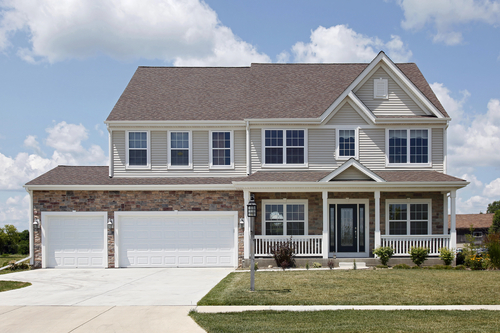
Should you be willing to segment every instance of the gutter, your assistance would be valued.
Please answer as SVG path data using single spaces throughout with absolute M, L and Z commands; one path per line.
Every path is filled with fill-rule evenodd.
M 15 262 L 15 264 L 18 264 L 27 260 L 32 259 L 32 256 L 31 255 L 25 258 Z M 5 266 L 0 268 L 0 272 L 1 271 L 10 267 L 11 267 L 11 265 L 7 265 Z M 31 261 L 33 260 L 30 260 L 30 265 L 32 265 Z

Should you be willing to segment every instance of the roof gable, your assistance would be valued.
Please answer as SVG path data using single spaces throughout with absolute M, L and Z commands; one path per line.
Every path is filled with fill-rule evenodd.
M 328 175 L 319 181 L 322 182 L 338 181 L 341 180 L 343 181 L 348 180 L 364 180 L 380 182 L 385 182 L 385 180 L 367 168 L 359 162 L 353 158 L 351 158 L 335 170 Z
M 355 95 L 351 93 L 345 99 L 342 103 L 338 105 L 336 109 L 332 111 L 328 118 L 325 119 L 324 123 L 327 125 L 360 125 L 373 124 L 375 117 L 371 111 L 360 101 L 356 97 Z

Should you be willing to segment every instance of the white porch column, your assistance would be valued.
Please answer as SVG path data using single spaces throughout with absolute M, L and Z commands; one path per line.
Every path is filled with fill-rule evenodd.
M 247 212 L 247 205 L 250 198 L 250 193 L 247 189 L 243 191 L 244 197 L 244 228 L 244 260 L 249 259 L 250 255 L 250 223 Z
M 374 247 L 375 249 L 381 246 L 381 242 L 380 223 L 380 191 L 376 191 L 374 192 L 375 204 L 375 232 Z
M 443 193 L 443 235 L 448 235 L 448 198 L 447 193 Z
M 450 248 L 452 249 L 456 249 L 456 190 L 451 190 L 450 195 L 450 202 L 451 216 L 450 237 Z
M 323 214 L 323 231 L 322 244 L 322 248 L 323 258 L 327 260 L 329 253 L 329 248 L 328 243 L 329 245 L 328 238 L 329 240 L 328 226 L 329 216 L 328 211 L 329 213 L 328 204 L 328 191 L 324 191 L 322 192 Z

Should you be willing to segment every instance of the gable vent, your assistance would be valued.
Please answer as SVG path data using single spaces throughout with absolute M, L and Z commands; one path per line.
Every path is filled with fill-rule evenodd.
M 380 78 L 374 80 L 374 98 L 379 99 L 388 99 L 388 80 L 386 79 Z

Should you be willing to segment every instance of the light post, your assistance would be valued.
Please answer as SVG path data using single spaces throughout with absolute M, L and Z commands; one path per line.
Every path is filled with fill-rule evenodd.
M 255 218 L 257 215 L 257 206 L 255 200 L 254 194 L 251 194 L 250 199 L 247 205 L 247 216 L 249 217 L 250 227 L 250 257 L 251 261 L 250 265 L 251 265 L 250 269 L 251 273 L 250 284 L 250 290 L 254 292 L 255 276 L 255 259 L 254 240 L 255 230 L 254 225 L 255 227 Z

